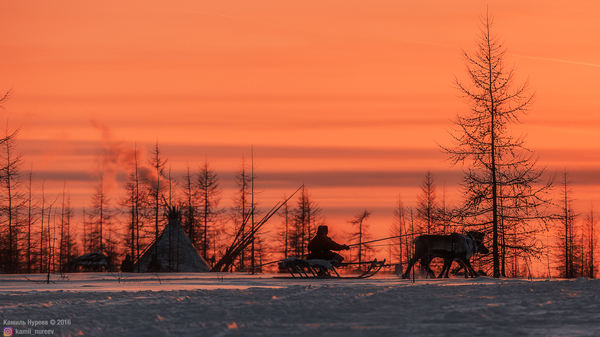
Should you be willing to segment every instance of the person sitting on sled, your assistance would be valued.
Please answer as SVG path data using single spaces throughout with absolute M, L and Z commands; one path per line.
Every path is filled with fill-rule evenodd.
M 349 246 L 345 245 L 339 244 L 332 240 L 328 235 L 328 226 L 319 226 L 317 230 L 317 235 L 312 239 L 308 245 L 308 249 L 310 253 L 307 255 L 307 259 L 315 259 L 332 260 L 337 263 L 341 263 L 344 259 L 342 256 L 336 253 L 332 252 L 333 251 L 350 250 Z

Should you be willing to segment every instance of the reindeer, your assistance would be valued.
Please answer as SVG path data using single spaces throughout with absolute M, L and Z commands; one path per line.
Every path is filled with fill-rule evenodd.
M 484 233 L 471 231 L 464 234 L 453 233 L 449 235 L 422 235 L 413 240 L 415 247 L 413 256 L 409 262 L 406 272 L 404 274 L 404 278 L 408 278 L 410 272 L 416 262 L 420 260 L 423 267 L 429 275 L 435 276 L 429 265 L 432 259 L 436 257 L 444 258 L 444 265 L 439 276 L 440 278 L 445 273 L 446 277 L 453 261 L 457 261 L 464 266 L 469 275 L 474 278 L 478 276 L 469 261 L 472 256 L 477 253 L 487 254 L 490 252 L 483 244 Z

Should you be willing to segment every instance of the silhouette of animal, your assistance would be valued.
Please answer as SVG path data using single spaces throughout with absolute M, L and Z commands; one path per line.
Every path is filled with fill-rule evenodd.
M 489 250 L 483 245 L 484 234 L 479 232 L 471 231 L 465 234 L 453 233 L 449 235 L 423 235 L 419 236 L 413 240 L 414 246 L 414 252 L 413 256 L 410 260 L 406 271 L 403 278 L 408 278 L 410 272 L 416 262 L 420 260 L 422 267 L 426 270 L 427 274 L 435 278 L 435 275 L 429 266 L 432 259 L 436 257 L 440 257 L 444 259 L 444 265 L 439 277 L 445 274 L 447 278 L 449 270 L 453 261 L 457 261 L 464 266 L 467 272 L 465 276 L 469 275 L 474 278 L 478 276 L 469 262 L 473 255 L 479 253 L 488 254 Z

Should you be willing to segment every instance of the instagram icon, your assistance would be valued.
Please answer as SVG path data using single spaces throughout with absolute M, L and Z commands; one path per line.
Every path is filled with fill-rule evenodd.
M 13 336 L 13 328 L 11 327 L 4 327 L 3 332 L 3 336 L 5 337 L 9 337 Z

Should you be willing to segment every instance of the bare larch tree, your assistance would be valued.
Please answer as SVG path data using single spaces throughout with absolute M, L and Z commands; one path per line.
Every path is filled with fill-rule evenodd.
M 533 95 L 528 94 L 528 82 L 516 86 L 514 68 L 509 68 L 505 65 L 506 51 L 500 39 L 491 32 L 493 18 L 487 13 L 481 17 L 480 33 L 476 42 L 476 51 L 471 54 L 463 51 L 469 80 L 467 84 L 456 79 L 455 83 L 470 107 L 469 113 L 457 116 L 454 122 L 456 129 L 451 133 L 454 143 L 452 147 L 442 147 L 443 151 L 448 154 L 452 165 L 462 164 L 464 175 L 461 185 L 464 201 L 461 214 L 461 222 L 465 225 L 474 226 L 491 235 L 493 273 L 494 277 L 501 277 L 501 265 L 500 247 L 509 228 L 514 235 L 519 235 L 519 249 L 528 256 L 541 253 L 540 241 L 536 240 L 535 234 L 543 230 L 547 220 L 546 211 L 550 201 L 547 196 L 553 180 L 546 181 L 542 178 L 546 169 L 537 167 L 537 159 L 524 145 L 524 136 L 513 136 L 508 127 L 520 123 L 520 116 L 528 111 L 532 103 Z
M 436 191 L 436 187 L 432 173 L 428 171 L 420 187 L 421 193 L 417 195 L 417 216 L 421 223 L 420 230 L 422 233 L 429 234 L 437 234 L 441 231 L 437 227 L 437 215 L 439 207 L 438 207 L 436 198 L 437 196 Z

